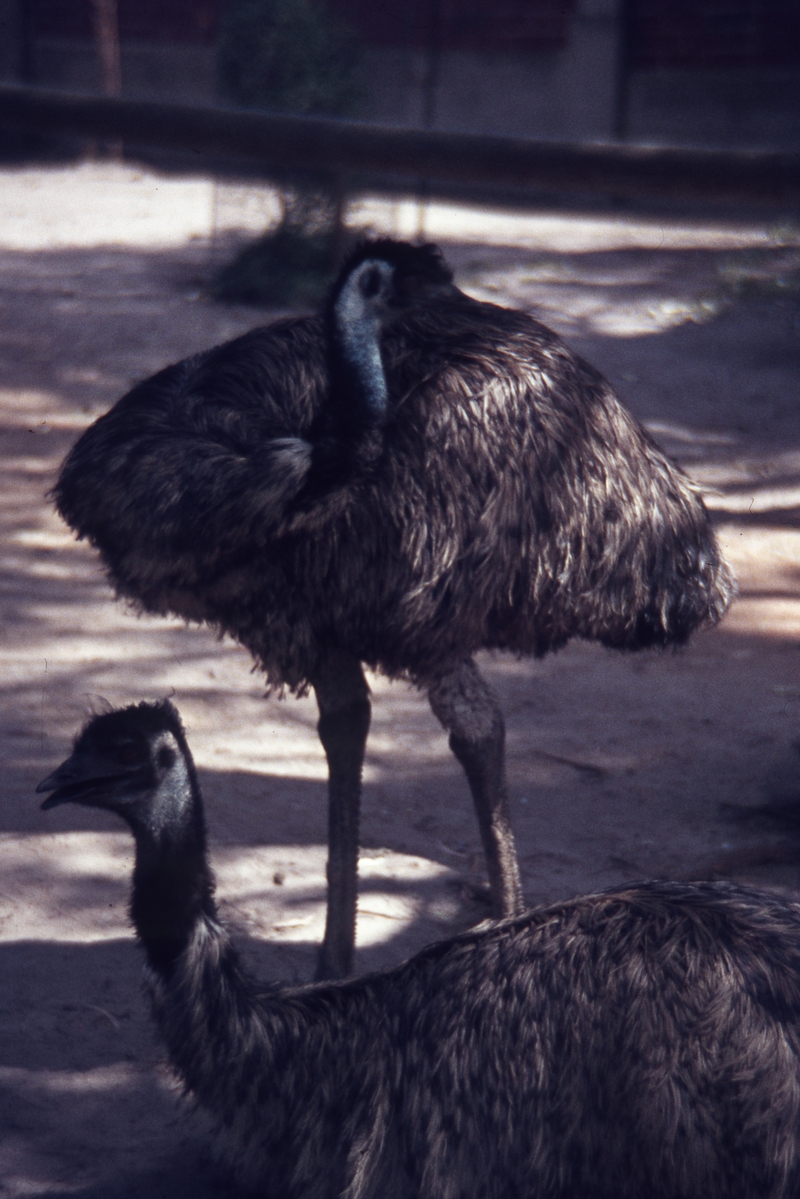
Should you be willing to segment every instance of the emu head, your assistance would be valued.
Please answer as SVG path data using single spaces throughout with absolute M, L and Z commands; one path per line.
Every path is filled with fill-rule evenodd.
M 66 802 L 111 810 L 125 819 L 135 833 L 156 838 L 166 830 L 184 825 L 191 816 L 197 791 L 196 775 L 178 712 L 169 701 L 153 704 L 144 703 L 94 716 L 77 736 L 71 756 L 35 788 L 38 793 L 50 793 L 41 806 L 46 810 Z
M 388 239 L 362 242 L 345 261 L 328 298 L 325 316 L 330 348 L 333 386 L 342 387 L 373 423 L 380 423 L 385 417 L 388 404 L 388 389 L 380 349 L 381 334 L 388 324 L 410 307 L 453 292 L 452 275 L 438 248 L 432 245 L 418 247 Z
M 429 297 L 434 298 L 443 294 L 453 294 L 452 272 L 444 260 L 440 249 L 431 243 L 420 246 L 385 238 L 360 242 L 344 261 L 330 292 L 328 303 L 335 308 L 342 292 L 348 286 L 360 291 L 365 304 L 389 313 Z

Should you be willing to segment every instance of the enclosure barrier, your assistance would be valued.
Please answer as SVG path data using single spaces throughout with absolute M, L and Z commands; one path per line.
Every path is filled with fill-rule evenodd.
M 157 147 L 246 159 L 272 170 L 316 169 L 337 174 L 359 172 L 425 181 L 429 195 L 454 184 L 556 192 L 564 194 L 602 194 L 628 198 L 667 198 L 793 206 L 800 200 L 800 153 L 763 150 L 713 150 L 624 144 L 568 143 L 403 128 L 318 117 L 303 117 L 235 109 L 84 95 L 15 85 L 0 85 L 0 125 L 20 131 L 103 139 L 138 147 Z

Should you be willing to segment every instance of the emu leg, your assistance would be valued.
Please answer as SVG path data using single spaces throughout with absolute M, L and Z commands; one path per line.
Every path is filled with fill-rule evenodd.
M 327 757 L 329 773 L 328 879 L 328 898 L 325 936 L 320 951 L 315 977 L 320 979 L 345 977 L 352 971 L 356 917 L 361 775 L 370 718 L 369 692 L 359 661 L 342 651 L 332 651 L 313 679 L 320 714 L 318 732 Z
M 503 716 L 497 699 L 471 659 L 465 659 L 456 669 L 440 678 L 429 687 L 428 694 L 432 710 L 449 734 L 449 745 L 465 772 L 473 797 L 488 868 L 494 916 L 499 917 L 514 915 L 524 907 L 515 846 L 508 815 L 504 751 L 505 732 Z

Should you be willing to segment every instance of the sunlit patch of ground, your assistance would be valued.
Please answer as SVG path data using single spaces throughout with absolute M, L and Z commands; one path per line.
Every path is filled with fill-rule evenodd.
M 134 938 L 126 910 L 135 850 L 128 832 L 74 832 L 0 835 L 0 938 L 4 941 L 60 941 L 71 944 Z M 211 858 L 224 915 L 250 936 L 289 942 L 321 940 L 324 929 L 326 846 L 321 845 L 214 846 Z M 361 889 L 358 918 L 358 940 L 360 947 L 378 944 L 396 931 L 388 921 L 407 925 L 420 918 L 441 923 L 443 933 L 459 913 L 452 886 L 453 870 L 427 859 L 383 849 L 366 851 L 360 869 Z

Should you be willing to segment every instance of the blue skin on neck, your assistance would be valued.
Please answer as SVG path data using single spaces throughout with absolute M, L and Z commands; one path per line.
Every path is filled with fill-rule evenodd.
M 371 417 L 378 422 L 385 416 L 388 404 L 388 392 L 380 350 L 381 317 L 385 309 L 385 297 L 392 285 L 393 267 L 382 261 L 366 260 L 346 282 L 335 304 L 334 317 L 341 355 L 351 382 Z
M 365 316 L 355 326 L 350 326 L 348 343 L 343 347 L 343 356 L 355 375 L 364 401 L 370 413 L 377 419 L 381 419 L 385 414 L 388 403 L 388 393 L 378 340 L 378 330 L 377 321 L 370 317 Z

